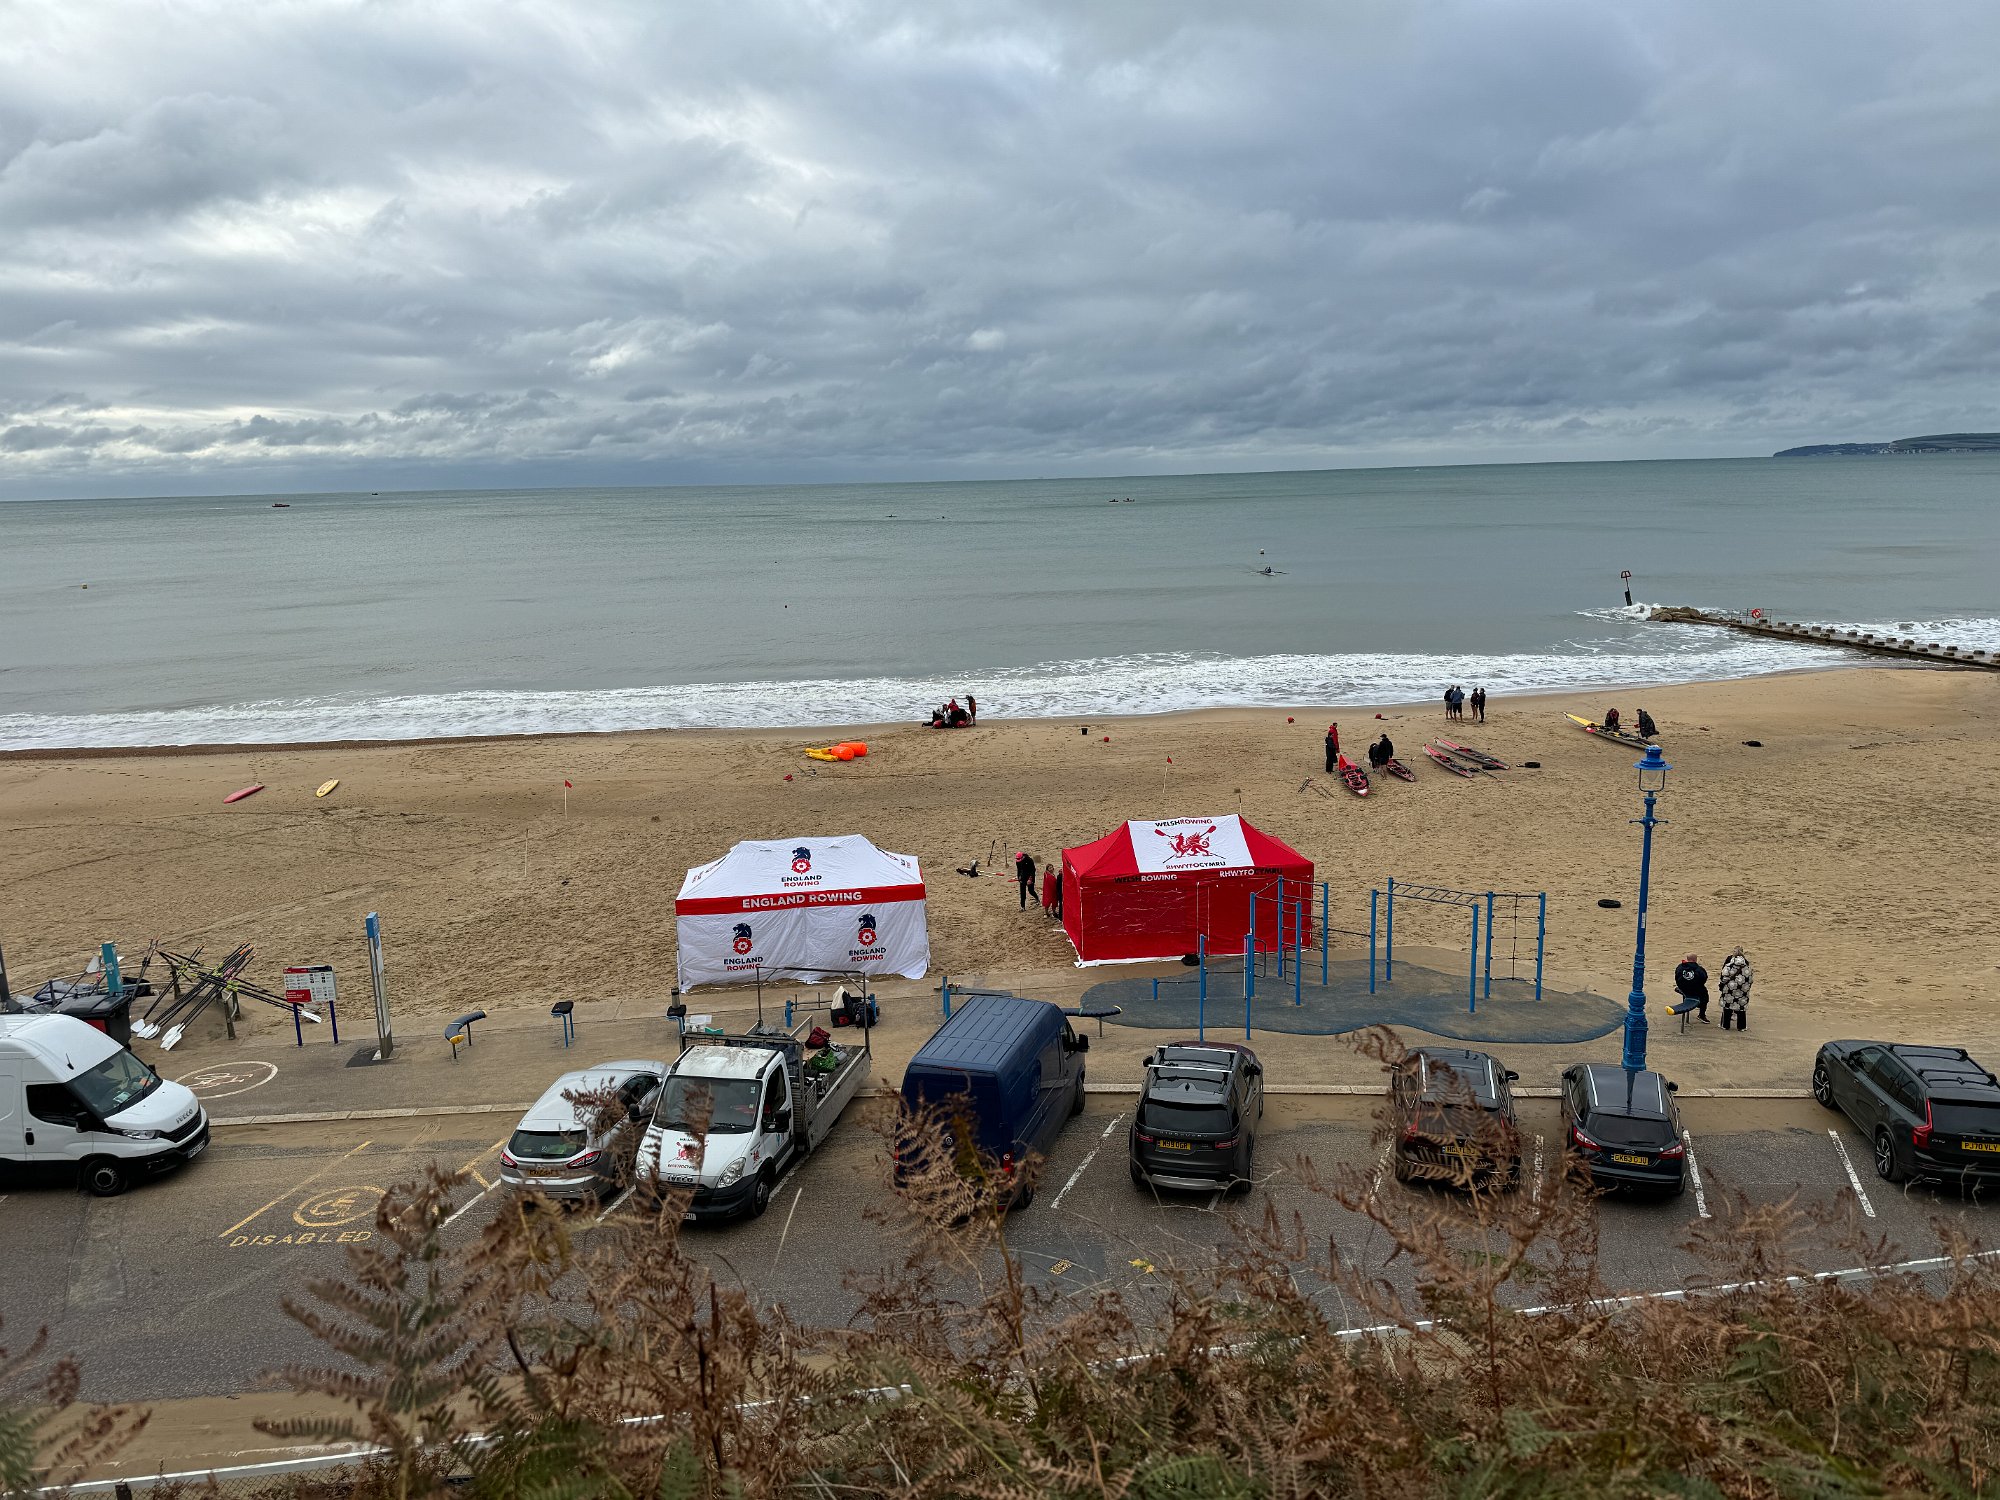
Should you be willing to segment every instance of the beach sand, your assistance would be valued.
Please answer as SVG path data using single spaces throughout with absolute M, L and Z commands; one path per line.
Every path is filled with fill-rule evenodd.
M 1655 856 L 1648 991 L 1664 998 L 1673 961 L 1693 949 L 1714 972 L 1731 945 L 1744 944 L 1757 964 L 1753 1012 L 1828 1034 L 1871 1032 L 1956 1041 L 1992 1034 L 2000 802 L 2000 675 L 1883 666 L 1601 694 L 1495 701 L 1485 725 L 1446 726 L 1436 707 L 1216 711 L 1114 721 L 986 721 L 968 731 L 874 728 L 866 760 L 827 767 L 799 754 L 827 732 L 690 731 L 435 744 L 0 757 L 0 936 L 16 990 L 80 967 L 99 942 L 258 946 L 250 977 L 274 986 L 286 963 L 333 963 L 360 1032 L 367 991 L 361 917 L 381 911 L 397 1014 L 537 1009 L 558 998 L 664 997 L 674 979 L 673 901 L 684 871 L 742 839 L 863 833 L 924 863 L 935 968 L 1000 983 L 1073 975 L 1070 949 L 1052 922 L 1017 909 L 1009 861 L 1021 847 L 1043 860 L 1126 819 L 1237 812 L 1311 856 L 1332 888 L 1334 926 L 1366 928 L 1368 890 L 1386 877 L 1479 890 L 1548 891 L 1550 971 L 1620 998 L 1629 984 L 1639 838 L 1634 753 L 1575 731 L 1560 714 L 1650 708 L 1673 766 Z M 1321 735 L 1334 718 L 1353 757 L 1385 727 L 1418 776 L 1357 801 L 1321 771 Z M 1438 772 L 1420 749 L 1437 732 L 1540 767 L 1466 781 Z M 1463 912 L 1399 907 L 1399 939 L 1412 945 L 1462 946 Z M 255 780 L 267 789 L 233 806 L 221 797 Z M 976 857 L 993 879 L 953 874 Z

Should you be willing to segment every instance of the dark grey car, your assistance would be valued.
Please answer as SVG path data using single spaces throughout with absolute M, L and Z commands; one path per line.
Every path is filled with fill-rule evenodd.
M 1613 1064 L 1576 1064 L 1562 1074 L 1562 1108 L 1569 1159 L 1587 1171 L 1596 1185 L 1660 1189 L 1674 1196 L 1684 1192 L 1686 1184 L 1686 1145 L 1674 1095 L 1677 1086 L 1649 1070 L 1630 1071 Z
M 1253 1179 L 1256 1132 L 1263 1112 L 1263 1069 L 1254 1052 L 1239 1043 L 1184 1041 L 1159 1046 L 1147 1059 L 1145 1080 L 1128 1138 L 1131 1178 L 1137 1185 L 1176 1190 L 1203 1191 L 1248 1189 Z
M 1869 1140 L 1877 1174 L 1888 1182 L 1913 1176 L 1979 1186 L 2000 1182 L 2000 1084 L 1962 1048 L 1851 1040 L 1823 1044 L 1815 1060 L 1811 1089 L 1820 1104 L 1843 1111 Z

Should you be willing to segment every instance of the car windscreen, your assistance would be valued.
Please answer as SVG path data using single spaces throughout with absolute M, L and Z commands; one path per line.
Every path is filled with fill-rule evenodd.
M 152 1069 L 128 1050 L 122 1050 L 70 1080 L 70 1089 L 101 1119 L 107 1119 L 129 1108 L 158 1089 L 162 1081 Z
M 705 1115 L 709 1132 L 722 1134 L 749 1133 L 756 1127 L 761 1085 L 756 1079 L 711 1079 L 687 1076 L 672 1076 L 665 1082 L 655 1113 L 655 1122 L 665 1128 L 692 1133 L 699 1129 Z
M 1204 1103 L 1184 1099 L 1169 1103 L 1147 1098 L 1142 1104 L 1138 1124 L 1145 1129 L 1192 1134 L 1223 1134 L 1231 1128 L 1232 1118 L 1225 1100 L 1218 1096 L 1212 1102 Z
M 1583 1129 L 1604 1145 L 1657 1147 L 1669 1144 L 1676 1139 L 1671 1123 L 1661 1119 L 1639 1118 L 1595 1112 L 1590 1116 Z
M 1947 1134 L 2000 1137 L 2000 1106 L 1961 1101 L 1935 1100 L 1932 1104 L 1931 1121 L 1936 1130 Z
M 516 1160 L 527 1161 L 566 1160 L 585 1151 L 587 1143 L 585 1132 L 578 1130 L 565 1131 L 520 1129 L 515 1132 L 508 1143 L 507 1150 Z

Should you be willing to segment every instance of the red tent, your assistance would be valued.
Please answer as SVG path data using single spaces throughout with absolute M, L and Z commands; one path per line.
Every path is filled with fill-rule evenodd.
M 1253 895 L 1257 901 L 1257 945 L 1260 951 L 1279 947 L 1279 898 L 1285 902 L 1284 922 L 1292 942 L 1311 942 L 1311 860 L 1232 814 L 1218 817 L 1128 822 L 1103 838 L 1063 852 L 1063 923 L 1082 962 L 1175 957 L 1194 952 L 1201 936 L 1209 953 L 1241 953 L 1250 926 Z

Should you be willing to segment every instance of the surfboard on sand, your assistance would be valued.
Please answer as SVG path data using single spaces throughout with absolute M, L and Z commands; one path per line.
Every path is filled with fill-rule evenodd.
M 237 790 L 227 795 L 222 799 L 225 804 L 238 802 L 262 790 L 265 785 L 261 783 L 256 783 Z
M 1574 714 L 1565 713 L 1564 717 L 1587 733 L 1637 749 L 1646 749 L 1649 742 L 1643 737 L 1629 733 L 1621 729 L 1609 729 L 1600 723 L 1588 720 Z
M 317 788 L 314 794 L 316 798 L 324 798 L 337 788 L 340 783 L 338 777 L 327 781 Z
M 1469 778 L 1480 775 L 1480 768 L 1459 761 L 1443 750 L 1432 744 L 1426 744 L 1423 748 L 1425 753 L 1439 765 L 1457 775 Z

